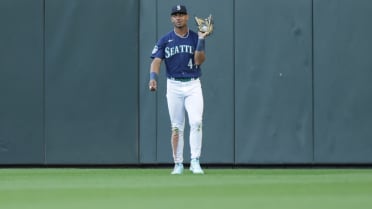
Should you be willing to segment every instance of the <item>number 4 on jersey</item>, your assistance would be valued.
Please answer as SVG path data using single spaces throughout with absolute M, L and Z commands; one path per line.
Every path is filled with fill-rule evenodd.
M 190 68 L 191 71 L 193 67 L 192 59 L 190 57 L 190 59 L 187 66 Z

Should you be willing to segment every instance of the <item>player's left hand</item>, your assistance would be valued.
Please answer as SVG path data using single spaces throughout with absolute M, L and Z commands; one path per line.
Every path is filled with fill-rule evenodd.
M 198 36 L 199 38 L 203 38 L 203 39 L 207 37 L 209 34 L 209 32 L 202 32 L 198 31 Z

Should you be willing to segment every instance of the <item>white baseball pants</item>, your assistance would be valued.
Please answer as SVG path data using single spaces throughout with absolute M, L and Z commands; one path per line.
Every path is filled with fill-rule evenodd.
M 190 130 L 190 135 L 189 142 L 190 144 L 191 158 L 199 158 L 201 154 L 202 142 L 202 121 L 204 104 L 203 101 L 203 96 L 202 92 L 201 83 L 199 79 L 184 82 L 167 79 L 167 94 L 166 94 L 172 130 L 178 132 L 178 143 L 174 145 L 171 138 L 172 143 L 173 157 L 175 163 L 183 163 L 184 136 L 185 118 L 185 114 L 187 111 L 189 120 Z

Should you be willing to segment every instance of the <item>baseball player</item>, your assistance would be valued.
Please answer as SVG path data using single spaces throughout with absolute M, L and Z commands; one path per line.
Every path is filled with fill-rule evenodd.
M 190 131 L 190 138 L 189 140 L 191 152 L 191 157 L 190 170 L 195 174 L 204 174 L 199 162 L 199 158 L 201 154 L 202 141 L 203 98 L 201 84 L 199 78 L 201 75 L 201 65 L 205 60 L 205 38 L 209 32 L 204 33 L 200 32 L 197 33 L 189 29 L 187 25 L 189 18 L 185 5 L 177 5 L 171 8 L 171 21 L 174 27 L 174 29 L 159 39 L 152 52 L 151 58 L 153 59 L 150 68 L 150 74 L 149 89 L 156 92 L 157 86 L 157 80 L 160 70 L 161 63 L 164 60 L 166 68 L 167 84 L 167 92 L 166 94 L 171 125 L 171 141 L 174 163 L 174 168 L 171 174 L 182 174 L 184 169 L 183 162 L 184 135 L 185 117 L 186 111 L 189 119 Z

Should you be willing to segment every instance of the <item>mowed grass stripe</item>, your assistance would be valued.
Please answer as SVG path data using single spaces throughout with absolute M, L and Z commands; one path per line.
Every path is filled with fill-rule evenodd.
M 173 176 L 169 174 L 171 169 L 0 169 L 0 209 L 45 208 L 88 208 L 92 209 L 99 208 L 109 209 L 114 208 L 170 208 L 187 209 L 210 208 L 216 209 L 251 208 L 274 208 L 278 209 L 299 208 L 325 208 L 329 209 L 356 208 L 372 208 L 372 170 L 366 169 L 206 169 L 206 175 L 194 175 L 186 171 L 182 176 Z

